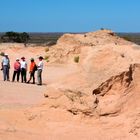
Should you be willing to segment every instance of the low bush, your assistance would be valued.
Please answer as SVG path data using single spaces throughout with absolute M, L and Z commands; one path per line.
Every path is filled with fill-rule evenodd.
M 74 58 L 74 62 L 76 63 L 80 63 L 79 62 L 80 57 L 79 56 L 75 56 Z
M 48 62 L 49 62 L 49 57 L 51 57 L 47 55 L 43 58 Z
M 6 53 L 2 52 L 1 51 L 0 56 L 4 56 L 4 54 Z
M 122 38 L 128 41 L 132 41 L 131 38 L 132 37 L 124 36 Z
M 45 49 L 45 52 L 48 52 L 49 50 L 49 48 L 47 46 Z

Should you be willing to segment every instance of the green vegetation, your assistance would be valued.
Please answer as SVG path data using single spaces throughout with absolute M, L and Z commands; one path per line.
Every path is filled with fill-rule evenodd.
M 6 53 L 2 52 L 1 51 L 0 56 L 4 56 L 4 54 Z
M 76 63 L 80 63 L 79 62 L 80 57 L 79 56 L 75 56 L 74 58 L 74 62 Z
M 0 33 L 0 42 L 12 42 L 25 43 L 26 46 L 26 43 L 31 44 L 47 46 L 51 46 L 56 44 L 58 39 L 65 33 L 27 33 L 23 32 L 25 33 L 9 32 L 5 32 L 7 33 Z M 131 41 L 137 44 L 140 44 L 140 33 L 116 33 L 111 35 L 117 35 L 129 41 Z M 101 30 L 104 30 L 104 28 L 101 28 Z M 85 37 L 87 36 L 85 35 L 84 35 Z M 83 34 L 82 32 L 81 34 Z
M 7 32 L 3 35 L 1 37 L 1 41 L 4 42 L 11 42 L 24 43 L 26 44 L 30 38 L 28 34 L 29 33 L 23 32 L 24 33 L 19 33 L 11 31 L 12 32 Z
M 56 44 L 58 39 L 64 34 L 62 33 L 30 33 L 29 36 L 30 34 L 30 38 L 29 43 L 34 44 L 40 45 L 41 43 L 41 45 L 44 44 L 46 46 L 51 46 Z
M 140 45 L 140 33 L 117 33 L 117 35 L 125 39 L 125 40 L 133 42 L 139 45 Z
M 20 33 L 14 32 L 10 31 L 12 32 L 0 33 L 0 42 L 4 42 L 8 43 L 10 42 L 14 43 L 15 42 L 20 43 L 24 43 L 26 46 L 27 42 L 29 44 L 33 44 L 39 46 L 39 45 L 43 46 L 41 45 L 46 46 L 51 46 L 56 44 L 58 39 L 64 34 L 62 33 L 24 33 L 26 32 Z
M 104 30 L 104 28 L 100 28 L 100 30 Z
M 45 61 L 46 59 L 46 62 L 49 62 L 49 57 L 51 56 L 46 55 L 44 58 Z
M 131 38 L 132 37 L 124 36 L 122 38 L 128 41 L 132 41 Z
M 49 48 L 47 46 L 45 49 L 45 52 L 48 52 L 49 50 Z

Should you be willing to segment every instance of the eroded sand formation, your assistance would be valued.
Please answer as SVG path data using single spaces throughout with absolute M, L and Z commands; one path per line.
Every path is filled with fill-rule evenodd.
M 15 140 L 22 139 L 75 139 L 81 139 L 85 140 L 90 139 L 98 139 L 96 140 L 109 139 L 139 139 L 140 129 L 140 122 L 139 118 L 140 114 L 140 96 L 139 92 L 140 68 L 140 47 L 117 36 L 112 31 L 105 30 L 83 34 L 66 34 L 61 37 L 55 46 L 51 47 L 47 53 L 45 53 L 45 48 L 41 47 L 33 47 L 25 48 L 22 46 L 17 46 L 8 48 L 2 47 L 0 51 L 5 51 L 11 54 L 11 60 L 13 61 L 15 57 L 21 56 L 23 53 L 28 59 L 32 55 L 37 58 L 40 54 L 49 57 L 49 63 L 45 62 L 44 77 L 44 84 L 41 90 L 37 86 L 20 85 L 19 87 L 27 90 L 27 94 L 32 95 L 29 99 L 28 103 L 25 102 L 26 106 L 20 106 L 9 108 L 10 107 L 5 108 L 3 103 L 0 112 L 1 116 L 0 135 L 2 139 L 11 139 Z M 8 86 L 17 89 L 17 82 Z M 23 94 L 21 100 L 19 96 L 21 104 L 23 102 L 22 98 L 25 99 L 29 96 L 24 97 Z M 79 57 L 79 63 L 75 62 L 75 57 Z M 1 82 L 3 86 L 2 92 L 5 92 L 4 87 L 6 86 Z M 17 92 L 14 92 L 15 100 Z M 33 107 L 30 102 L 35 105 Z M 15 117 L 17 113 L 19 117 Z M 1 46 L 5 46 L 2 43 Z M 8 116 L 11 114 L 12 117 Z M 31 88 L 36 90 L 31 90 Z

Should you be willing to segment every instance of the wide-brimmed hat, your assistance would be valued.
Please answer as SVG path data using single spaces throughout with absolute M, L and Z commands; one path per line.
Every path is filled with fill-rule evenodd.
M 25 59 L 25 57 L 21 57 L 21 59 Z
M 6 53 L 3 55 L 8 56 L 8 54 Z
M 41 56 L 39 56 L 39 59 L 45 59 Z
M 16 58 L 16 61 L 19 61 L 19 58 Z
M 32 61 L 34 61 L 34 58 L 29 59 Z

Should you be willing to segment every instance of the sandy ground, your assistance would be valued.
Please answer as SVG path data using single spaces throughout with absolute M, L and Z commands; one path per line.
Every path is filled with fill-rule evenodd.
M 75 116 L 68 112 L 62 109 L 51 109 L 47 108 L 47 104 L 42 104 L 45 102 L 44 93 L 47 87 L 53 83 L 57 83 L 61 77 L 68 75 L 75 70 L 70 67 L 64 66 L 66 67 L 60 66 L 56 66 L 47 66 L 44 70 L 44 75 L 46 75 L 43 82 L 43 86 L 39 86 L 30 84 L 21 83 L 13 82 L 15 83 L 9 82 L 4 82 L 1 78 L 0 83 L 1 88 L 0 89 L 0 140 L 20 140 L 18 139 L 27 140 L 65 140 L 65 139 L 69 140 L 73 139 L 74 140 L 80 139 L 81 140 L 112 140 L 117 139 L 121 140 L 125 139 L 123 133 L 115 132 L 115 129 L 119 128 L 124 125 L 121 121 L 119 125 L 113 119 L 112 122 L 114 121 L 114 129 L 109 129 L 113 127 L 105 124 L 107 120 L 101 119 L 103 120 L 87 118 L 82 118 L 82 116 Z M 0 73 L 0 77 L 2 78 L 2 73 Z M 136 137 L 132 137 L 133 140 Z M 129 137 L 131 140 L 131 135 Z M 113 133 L 113 136 L 110 134 Z M 101 124 L 102 122 L 102 128 Z
M 0 75 L 0 140 L 20 140 L 18 139 L 27 140 L 48 140 L 75 139 L 79 139 L 83 140 L 88 139 L 93 139 L 94 133 L 91 135 L 92 131 L 92 127 L 88 124 L 87 127 L 79 121 L 76 121 L 80 119 L 76 117 L 73 118 L 73 115 L 62 110 L 54 110 L 56 109 L 49 110 L 43 106 L 43 102 L 45 101 L 44 94 L 47 87 L 49 85 L 56 83 L 64 76 L 68 75 L 74 71 L 73 67 L 67 66 L 47 66 L 47 62 L 44 62 L 45 65 L 43 73 L 43 85 L 39 86 L 35 85 L 15 82 L 11 82 L 12 74 L 13 74 L 13 70 L 12 66 L 16 57 L 19 57 L 19 52 L 25 55 L 27 59 L 29 65 L 29 59 L 31 55 L 35 57 L 39 55 L 33 52 L 29 47 L 29 50 L 23 50 L 19 49 L 17 52 L 15 51 L 14 55 L 9 55 L 11 61 L 10 78 L 10 82 L 6 81 L 7 82 L 3 81 L 3 74 L 1 70 Z M 10 49 L 5 52 L 11 53 L 13 50 Z M 40 49 L 40 53 L 44 53 L 44 49 Z
M 82 124 L 80 121 L 77 123 L 78 118 L 71 116 L 71 114 L 64 112 L 66 111 L 60 110 L 52 110 L 44 109 L 46 108 L 39 105 L 44 101 L 44 96 L 43 94 L 48 85 L 57 81 L 62 76 L 66 74 L 69 74 L 71 70 L 69 71 L 68 72 L 68 68 L 64 68 L 60 67 L 59 69 L 58 65 L 55 69 L 55 67 L 50 67 L 46 68 L 46 78 L 44 79 L 43 86 L 40 86 L 29 84 L 13 82 L 4 82 L 1 78 L 0 83 L 0 87 L 1 85 L 0 92 L 0 140 L 20 140 L 18 139 L 27 140 L 41 140 L 39 139 L 45 140 L 49 140 L 76 139 L 80 139 L 82 140 L 89 139 L 89 140 L 94 138 L 94 132 L 92 135 L 92 126 L 90 125 L 85 126 L 85 124 Z M 2 79 L 2 73 L 1 71 L 0 76 Z
M 25 57 L 29 67 L 30 58 L 34 57 L 37 64 L 39 55 L 45 56 L 47 54 L 44 47 L 25 47 L 21 44 L 0 44 L 0 52 L 8 53 L 11 61 L 10 78 L 10 82 L 4 82 L 2 73 L 0 70 L 0 140 L 72 140 L 130 140 L 140 139 L 140 123 L 139 118 L 140 114 L 139 103 L 139 93 L 139 87 L 137 88 L 139 77 L 139 73 L 140 65 L 134 72 L 134 87 L 132 84 L 132 91 L 128 95 L 124 93 L 125 100 L 120 100 L 121 105 L 125 105 L 123 106 L 113 106 L 115 101 L 119 103 L 116 91 L 120 92 L 122 88 L 122 97 L 125 89 L 125 83 L 130 80 L 131 74 L 126 73 L 126 75 L 120 75 L 118 80 L 108 79 L 114 75 L 118 75 L 118 72 L 126 71 L 131 63 L 135 63 L 139 62 L 139 49 L 133 49 L 134 46 L 126 47 L 131 44 L 105 31 L 100 31 L 96 33 L 83 35 L 65 35 L 59 40 L 58 45 L 53 48 L 47 53 L 50 53 L 52 60 L 50 64 L 44 61 L 43 79 L 43 85 L 39 86 L 30 84 L 11 82 L 13 71 L 13 65 L 16 58 Z M 110 94 L 103 97 L 99 97 L 99 102 L 92 96 L 92 92 L 95 87 L 97 88 L 100 84 L 106 82 L 104 90 L 108 89 L 110 83 L 114 83 Z M 75 64 L 73 58 L 78 55 L 81 55 L 79 64 Z M 94 112 L 94 116 L 90 117 L 91 109 L 95 109 L 99 115 Z M 122 107 L 126 113 L 121 113 L 117 108 Z M 78 111 L 78 114 L 74 114 L 73 106 Z M 113 115 L 112 111 L 114 111 L 119 112 Z M 44 98 L 44 94 L 49 96 L 48 98 Z M 98 106 L 93 106 L 94 104 L 98 104 Z M 112 43 L 109 47 L 108 43 Z M 124 47 L 120 45 L 124 43 Z M 29 71 L 27 76 L 29 79 Z M 82 45 L 84 47 L 78 47 Z M 124 80 L 124 86 L 122 83 Z M 87 112 L 87 115 L 83 114 Z

